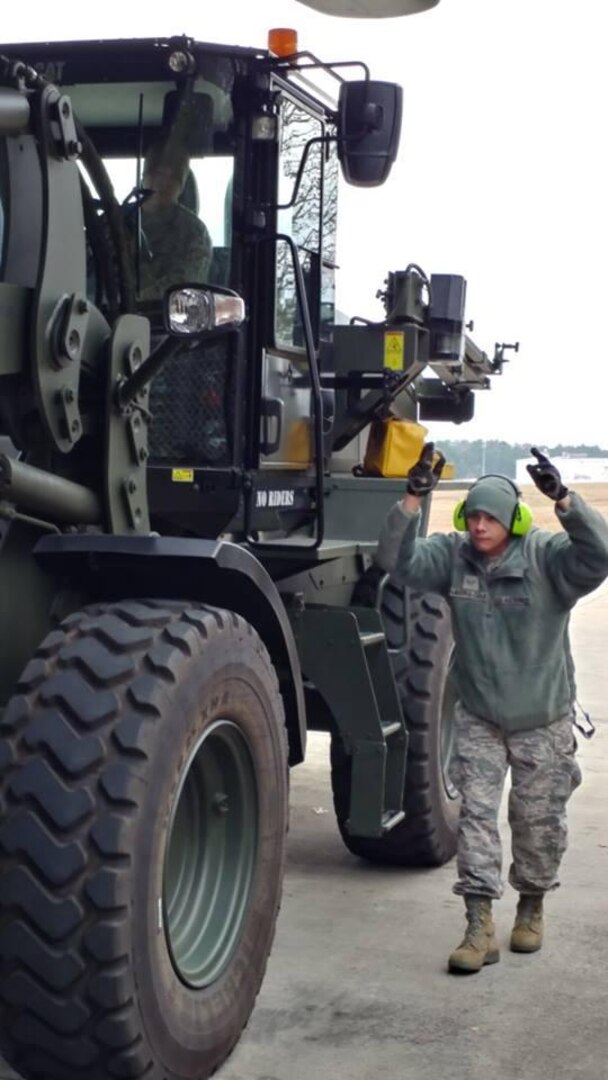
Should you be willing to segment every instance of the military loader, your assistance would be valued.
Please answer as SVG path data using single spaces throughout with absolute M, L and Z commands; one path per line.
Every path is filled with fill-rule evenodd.
M 377 572 L 373 559 L 382 518 L 403 490 L 403 477 L 425 420 L 466 421 L 473 415 L 474 394 L 502 369 L 503 348 L 490 359 L 466 333 L 464 278 L 409 265 L 386 275 L 382 321 L 340 317 L 335 308 L 337 179 L 366 187 L 384 183 L 398 150 L 401 88 L 374 80 L 362 63 L 326 64 L 310 53 L 217 46 L 182 38 L 0 46 L 0 435 L 0 1050 L 23 1078 L 183 1080 L 210 1076 L 226 1059 L 251 1013 L 269 954 L 280 900 L 288 813 L 288 769 L 305 759 L 307 730 L 330 732 L 332 784 L 339 832 L 354 855 L 396 865 L 440 865 L 453 855 L 458 802 L 449 777 L 452 701 L 450 620 L 440 600 L 403 589 Z M 177 201 L 166 208 L 167 235 L 151 241 L 146 161 L 158 143 L 188 163 Z M 164 258 L 177 225 L 202 221 L 210 241 L 205 275 L 166 281 Z

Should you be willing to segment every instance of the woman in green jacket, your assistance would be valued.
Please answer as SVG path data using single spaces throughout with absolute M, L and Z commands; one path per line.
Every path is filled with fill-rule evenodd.
M 520 502 L 517 486 L 507 477 L 487 475 L 475 482 L 455 511 L 456 532 L 419 539 L 420 501 L 437 484 L 444 460 L 433 465 L 433 445 L 428 443 L 408 476 L 406 495 L 389 513 L 381 533 L 377 556 L 378 565 L 401 582 L 444 596 L 450 606 L 455 647 L 454 670 L 458 699 L 455 714 L 456 742 L 453 772 L 462 799 L 458 835 L 458 879 L 453 891 L 464 897 L 467 915 L 466 937 L 449 958 L 450 971 L 472 972 L 499 959 L 491 912 L 492 899 L 502 896 L 501 851 L 497 820 L 507 769 L 512 769 L 509 808 L 513 859 L 508 879 L 520 895 L 510 946 L 515 952 L 535 952 L 542 944 L 542 907 L 544 893 L 558 885 L 558 870 L 566 845 L 566 802 L 582 778 L 576 759 L 572 719 L 576 694 L 568 631 L 570 612 L 577 600 L 600 585 L 608 573 L 608 522 L 579 496 L 565 488 L 558 472 L 546 456 L 533 448 L 536 463 L 527 468 L 537 487 L 553 501 L 563 532 L 553 533 L 533 527 L 530 510 Z

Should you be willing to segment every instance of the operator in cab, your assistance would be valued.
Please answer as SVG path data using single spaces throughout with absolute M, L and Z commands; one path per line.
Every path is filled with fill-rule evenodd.
M 146 194 L 141 211 L 140 300 L 159 300 L 169 287 L 183 283 L 205 283 L 208 277 L 212 255 L 212 242 L 207 228 L 197 215 L 179 201 L 188 177 L 190 162 L 186 151 L 177 141 L 169 140 L 152 144 L 147 153 L 144 165 L 143 183 Z
M 453 891 L 464 898 L 467 923 L 464 939 L 449 957 L 448 970 L 468 974 L 500 959 L 491 906 L 503 893 L 501 847 L 497 819 L 507 772 L 512 771 L 508 808 L 513 850 L 508 880 L 519 896 L 509 947 L 516 953 L 533 953 L 542 947 L 543 897 L 558 885 L 558 871 L 567 843 L 566 804 L 581 780 L 573 727 L 576 699 L 574 668 L 568 637 L 569 615 L 578 599 L 598 587 L 608 575 L 608 521 L 577 494 L 568 490 L 548 456 L 532 448 L 536 462 L 526 467 L 537 488 L 553 502 L 561 530 L 553 532 L 536 528 L 514 482 L 505 476 L 483 475 L 454 510 L 455 532 L 418 538 L 421 499 L 437 485 L 444 461 L 429 442 L 408 475 L 406 495 L 390 511 L 382 529 L 377 556 L 378 565 L 399 582 L 442 595 L 450 607 L 455 648 L 453 674 L 456 682 L 455 751 L 450 771 L 461 798 L 457 845 L 457 879 Z

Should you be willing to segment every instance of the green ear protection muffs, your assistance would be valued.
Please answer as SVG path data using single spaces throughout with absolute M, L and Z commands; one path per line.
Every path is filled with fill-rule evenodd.
M 512 517 L 509 530 L 512 536 L 525 536 L 530 530 L 533 524 L 533 515 L 529 506 L 521 500 L 521 493 L 513 481 L 509 478 L 500 474 L 487 474 L 482 479 L 494 477 L 507 481 L 511 486 L 517 498 Z M 466 531 L 467 527 L 466 520 L 466 507 L 467 501 L 464 497 L 456 505 L 453 515 L 453 526 L 458 531 Z

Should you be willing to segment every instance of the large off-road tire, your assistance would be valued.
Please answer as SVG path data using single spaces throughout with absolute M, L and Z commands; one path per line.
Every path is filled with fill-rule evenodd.
M 177 602 L 125 601 L 79 611 L 50 634 L 27 667 L 0 724 L 0 1034 L 4 1056 L 26 1078 L 106 1080 L 123 1077 L 159 1080 L 202 1080 L 212 1074 L 231 1051 L 250 1015 L 264 973 L 280 901 L 287 819 L 287 760 L 283 707 L 270 657 L 252 627 L 231 612 Z
M 406 820 L 380 838 L 352 837 L 347 828 L 351 775 L 351 759 L 337 733 L 333 733 L 331 747 L 332 782 L 337 820 L 345 844 L 354 854 L 379 863 L 408 866 L 441 866 L 455 854 L 459 800 L 449 776 L 453 729 L 454 693 L 450 678 L 453 643 L 449 613 L 445 602 L 435 595 L 410 595 L 408 604 L 403 589 L 389 581 L 383 592 L 381 610 L 388 646 L 396 650 L 394 672 L 409 735 L 409 743 L 403 804 Z M 404 623 L 407 611 L 409 626 L 408 635 Z

